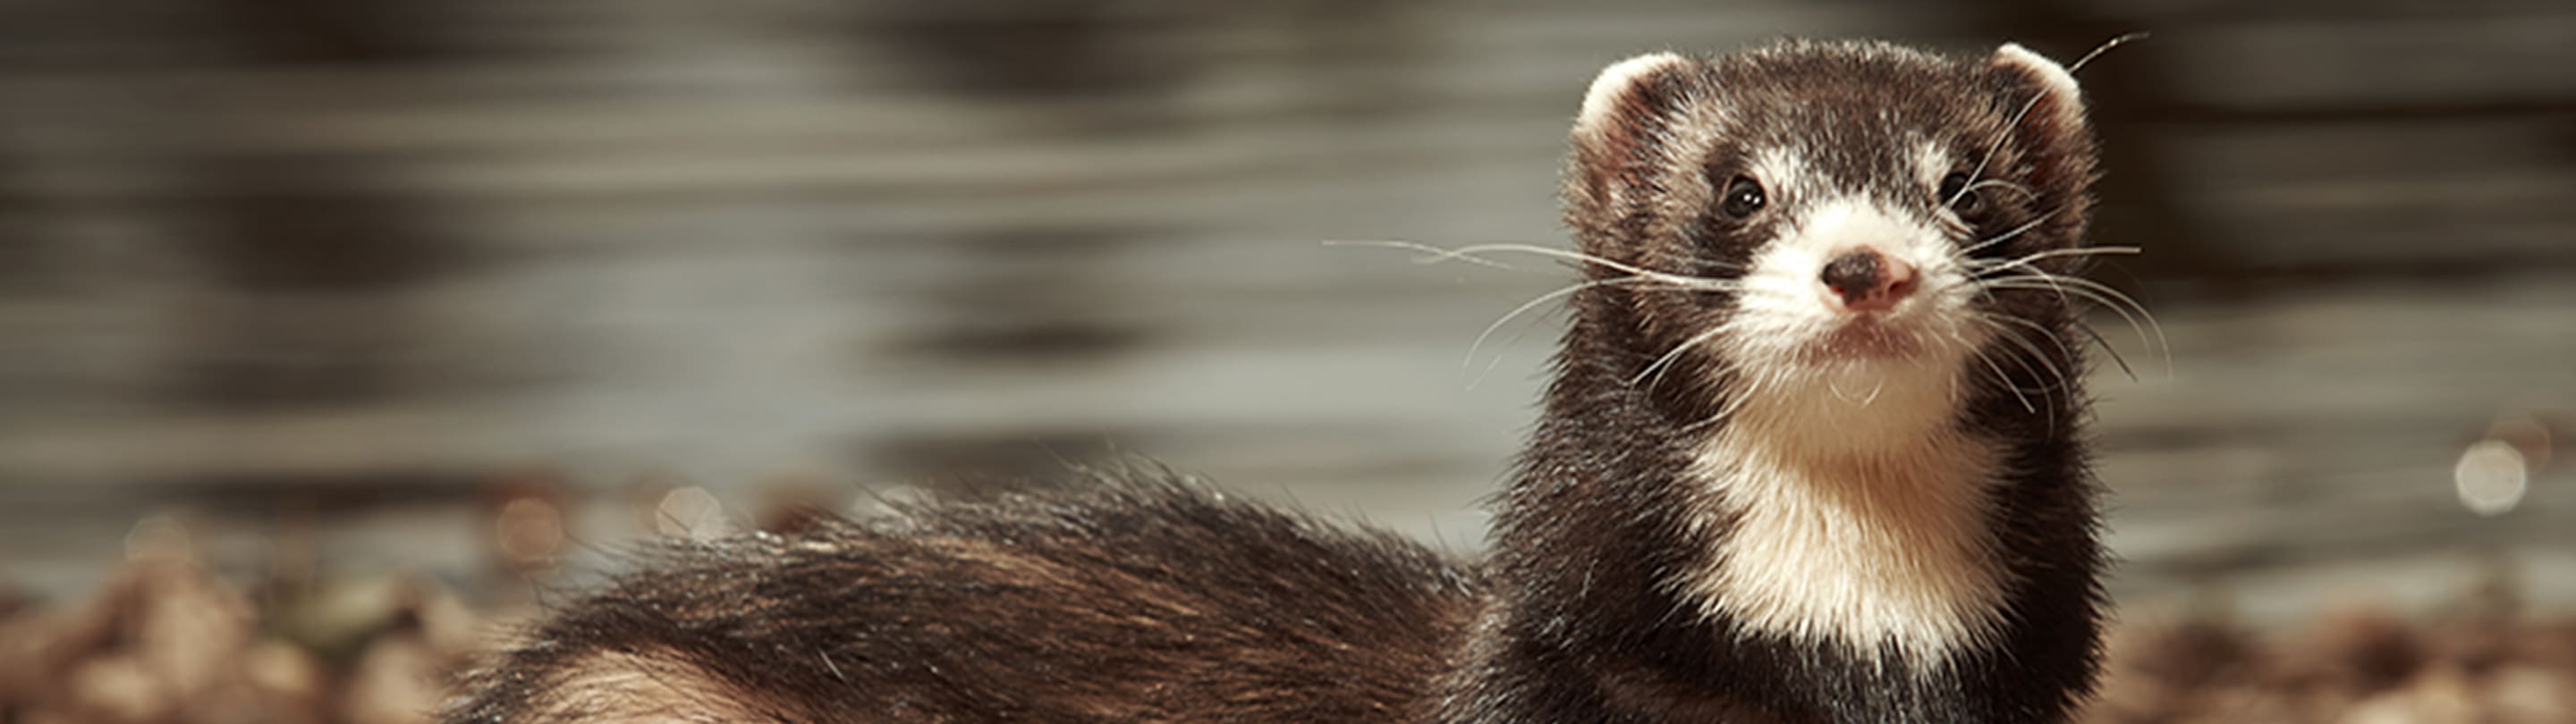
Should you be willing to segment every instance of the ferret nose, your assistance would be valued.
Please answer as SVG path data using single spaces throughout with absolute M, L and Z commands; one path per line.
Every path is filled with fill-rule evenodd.
M 1848 311 L 1882 311 L 1893 308 L 1895 304 L 1913 291 L 1916 286 L 1915 270 L 1903 261 L 1884 254 L 1873 248 L 1864 247 L 1845 252 L 1828 263 L 1819 278 L 1835 300 Z

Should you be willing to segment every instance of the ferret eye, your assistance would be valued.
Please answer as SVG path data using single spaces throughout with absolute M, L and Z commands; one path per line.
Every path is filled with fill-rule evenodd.
M 1969 178 L 1965 173 L 1953 172 L 1942 179 L 1937 190 L 1937 203 L 1951 207 L 1963 220 L 1976 221 L 1985 210 L 1982 194 L 1969 189 L 1970 183 Z
M 1765 206 L 1766 198 L 1764 188 L 1756 181 L 1746 176 L 1736 176 L 1728 183 L 1721 197 L 1720 211 L 1731 219 L 1745 219 Z

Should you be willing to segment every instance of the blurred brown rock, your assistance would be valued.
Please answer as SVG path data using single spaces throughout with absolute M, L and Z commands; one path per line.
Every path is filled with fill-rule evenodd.
M 217 580 L 190 561 L 155 561 L 129 569 L 140 578 L 131 606 L 131 619 L 126 623 L 127 643 L 134 657 L 175 697 L 194 700 L 219 683 L 229 684 L 239 673 L 236 667 L 256 633 L 256 617 L 251 605 L 241 594 Z
M 254 644 L 243 656 L 234 685 L 218 689 L 200 721 L 210 724 L 323 724 L 328 721 L 325 703 L 334 683 L 318 663 L 300 648 L 271 638 Z
M 2355 607 L 2328 614 L 2304 631 L 2271 641 L 2205 621 L 2124 627 L 2112 636 L 2101 694 L 2083 720 L 2097 724 L 2455 724 L 2565 724 L 2576 720 L 2576 642 L 2576 622 L 2527 623 L 2479 615 L 2427 625 L 2405 620 L 2383 610 Z
M 57 711 L 71 714 L 74 720 L 102 724 L 146 724 L 169 721 L 180 705 L 171 686 L 136 657 L 124 655 L 106 655 L 86 659 L 68 671 L 61 679 L 56 697 Z
M 456 661 L 436 650 L 418 630 L 387 635 L 375 641 L 354 665 L 342 694 L 340 706 L 341 721 L 351 724 L 427 724 L 441 701 L 446 674 Z
M 2576 721 L 2576 670 L 2527 664 L 2506 667 L 2492 674 L 2488 695 L 2496 721 L 2514 724 L 2535 724 Z
M 2375 608 L 2355 608 L 2330 614 L 2283 651 L 2280 671 L 2289 687 L 2330 690 L 2358 694 L 2372 694 L 2390 689 L 2405 681 L 2424 665 L 2429 652 L 2417 629 L 2391 614 Z
M 355 591 L 355 595 L 307 597 L 331 602 L 285 606 L 289 613 L 325 622 L 303 630 L 346 635 L 354 663 L 338 674 L 293 639 L 262 637 L 259 612 L 250 599 L 200 566 L 185 544 L 185 537 L 155 525 L 94 597 L 56 610 L 25 610 L 0 619 L 0 709 L 13 722 L 83 724 L 402 724 L 431 721 L 446 676 L 479 645 L 480 619 L 461 599 L 433 582 L 410 578 L 383 578 L 371 586 L 323 586 L 319 589 Z

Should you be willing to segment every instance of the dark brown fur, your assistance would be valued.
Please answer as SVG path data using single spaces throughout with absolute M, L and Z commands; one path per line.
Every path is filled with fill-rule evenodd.
M 1629 383 L 1677 343 L 1727 315 L 1731 300 L 1714 291 L 1599 286 L 1578 294 L 1539 425 L 1498 507 L 1489 558 L 1471 571 L 1410 542 L 1236 501 L 1158 472 L 1108 474 L 1068 492 L 1012 495 L 987 503 L 917 508 L 884 520 L 828 523 L 805 533 L 664 546 L 649 567 L 555 613 L 466 683 L 445 719 L 456 724 L 587 720 L 842 721 L 2061 722 L 2093 681 L 2100 602 L 2093 490 L 2080 429 L 2087 403 L 2073 384 L 2038 371 L 2078 369 L 2073 314 L 2058 297 L 2001 289 L 1980 303 L 2038 326 L 2054 337 L 1976 388 L 1955 425 L 2008 444 L 1990 529 L 2011 573 L 2003 635 L 1944 662 L 1866 661 L 1855 652 L 1749 633 L 1682 601 L 1673 582 L 1727 535 L 1684 525 L 1696 484 L 1681 472 L 1726 394 L 1712 359 L 1684 357 L 1685 372 Z M 1868 192 L 1911 193 L 1888 181 L 1892 130 L 1931 129 L 1979 158 L 2001 133 L 1987 176 L 2029 185 L 2035 196 L 1999 198 L 1983 233 L 2045 218 L 1997 256 L 2075 245 L 2083 232 L 2093 151 L 2079 111 L 2042 96 L 2038 79 L 1982 60 L 1947 61 L 1884 46 L 1794 44 L 1687 66 L 1644 79 L 1615 99 L 1616 122 L 1600 135 L 1578 138 L 1567 184 L 1568 219 L 1584 252 L 1670 273 L 1725 278 L 1766 232 L 1709 223 L 1713 190 L 1751 142 L 1798 146 L 1841 184 Z M 1718 129 L 1681 125 L 1693 104 L 1726 104 L 1740 125 Z M 1693 133 L 1713 154 L 1676 164 L 1665 146 Z

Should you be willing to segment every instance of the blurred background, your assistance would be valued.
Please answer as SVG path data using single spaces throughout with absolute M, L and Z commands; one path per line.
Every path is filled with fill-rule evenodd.
M 1975 55 L 2009 39 L 2068 61 L 2125 32 L 2152 31 L 2081 71 L 2107 152 L 2096 243 L 2144 247 L 2095 274 L 2144 302 L 2161 332 L 2101 311 L 2094 324 L 2128 362 L 2095 371 L 2102 477 L 2114 490 L 2110 540 L 2125 560 L 2109 587 L 2133 611 L 2213 612 L 2257 630 L 2295 626 L 2352 601 L 2420 619 L 2496 594 L 2540 611 L 2576 610 L 2576 238 L 2576 9 L 2561 0 L 2402 3 L 1605 1 L 1538 8 L 1455 2 L 1106 0 L 898 2 L 595 0 L 9 0 L 0 3 L 0 591 L 0 616 L 123 599 L 137 562 L 177 548 L 267 616 L 260 631 L 348 661 L 274 613 L 350 590 L 413 608 L 426 595 L 501 610 L 612 567 L 617 547 L 645 536 L 791 524 L 795 505 L 865 512 L 879 499 L 1142 453 L 1248 494 L 1366 520 L 1467 552 L 1482 539 L 1479 505 L 1520 443 L 1559 319 L 1528 314 L 1469 355 L 1481 329 L 1570 274 L 1535 256 L 1508 268 L 1414 264 L 1414 254 L 1326 240 L 1565 244 L 1553 194 L 1568 120 L 1594 71 L 1651 48 L 1722 51 L 1783 36 L 1873 36 Z

